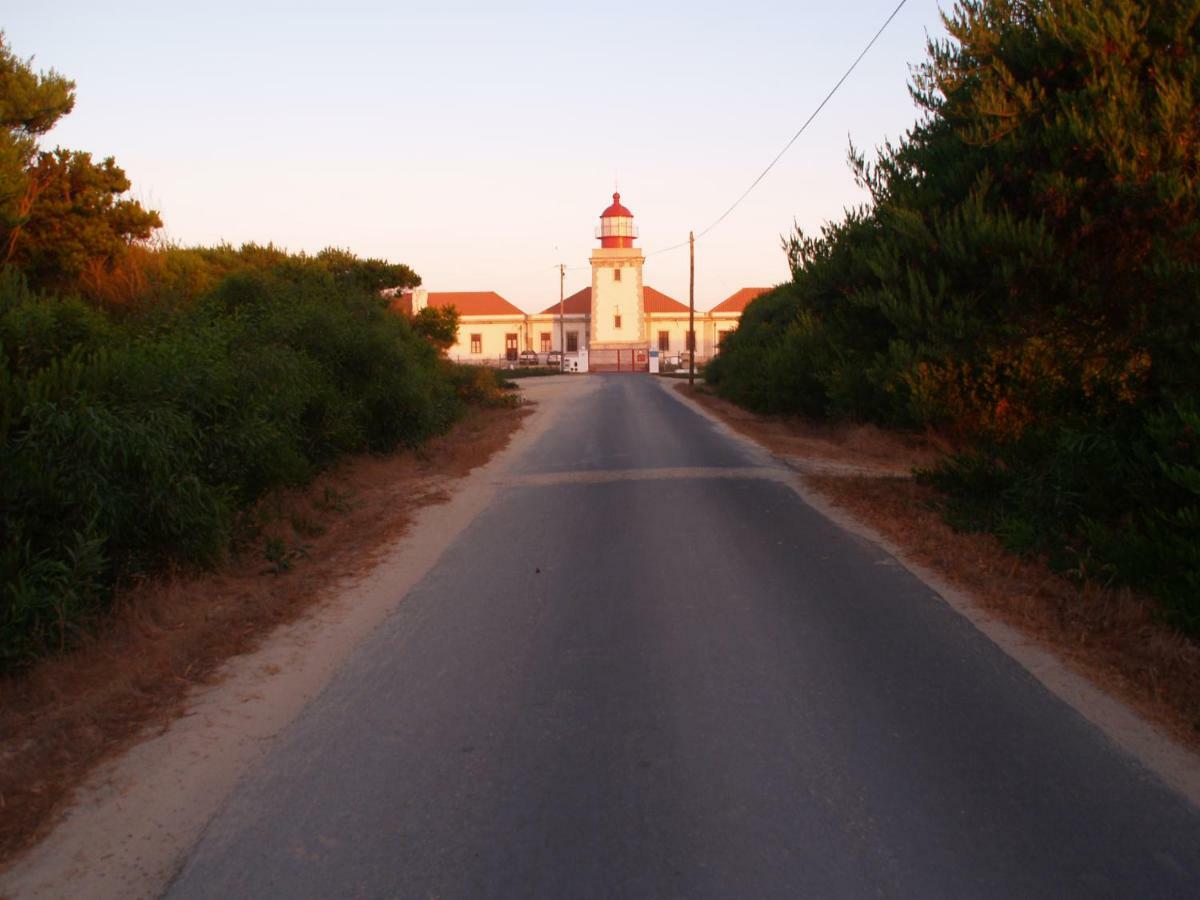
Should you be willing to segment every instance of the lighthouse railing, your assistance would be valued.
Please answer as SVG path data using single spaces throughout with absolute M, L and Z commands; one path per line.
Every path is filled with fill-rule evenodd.
M 629 219 L 610 218 L 602 220 L 601 224 L 595 228 L 595 238 L 612 237 L 626 237 L 635 238 L 639 237 L 637 226 Z

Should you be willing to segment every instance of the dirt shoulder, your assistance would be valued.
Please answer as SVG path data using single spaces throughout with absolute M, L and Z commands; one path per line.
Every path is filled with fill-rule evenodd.
M 973 602 L 1050 653 L 1105 692 L 1120 699 L 1192 751 L 1200 751 L 1200 643 L 1186 638 L 1157 619 L 1152 601 L 1133 592 L 1090 584 L 1081 586 L 1056 573 L 1040 561 L 1011 555 L 992 535 L 955 532 L 943 519 L 944 500 L 932 489 L 911 478 L 912 469 L 930 465 L 951 447 L 936 436 L 895 434 L 870 426 L 832 426 L 800 419 L 760 416 L 724 401 L 704 388 L 678 385 L 677 391 L 766 448 L 800 473 L 805 484 L 834 505 L 886 538 L 906 559 L 930 571 L 971 598 Z
M 165 730 L 184 713 L 195 689 L 213 683 L 225 661 L 256 649 L 268 634 L 308 613 L 320 600 L 364 578 L 404 533 L 421 509 L 446 502 L 457 483 L 507 445 L 531 409 L 472 409 L 452 431 L 411 453 L 347 459 L 305 489 L 274 496 L 255 512 L 257 524 L 233 561 L 213 573 L 174 576 L 125 586 L 116 597 L 116 612 L 86 645 L 0 682 L 0 860 L 5 866 L 60 822 L 83 778 L 145 737 Z M 263 676 L 277 675 L 282 663 L 264 663 Z

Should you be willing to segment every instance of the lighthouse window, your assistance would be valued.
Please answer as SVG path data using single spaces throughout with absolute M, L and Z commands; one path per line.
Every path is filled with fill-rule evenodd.
M 621 315 L 618 311 L 618 313 L 614 314 L 614 329 L 621 329 Z
M 480 354 L 482 351 L 482 334 L 471 334 L 470 339 L 470 352 L 473 354 Z
M 617 267 L 614 271 L 614 281 L 621 281 L 621 269 Z

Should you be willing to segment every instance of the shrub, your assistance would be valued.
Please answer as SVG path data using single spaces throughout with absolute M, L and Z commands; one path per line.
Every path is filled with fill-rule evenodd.
M 961 0 L 945 18 L 951 39 L 932 42 L 911 90 L 926 114 L 897 144 L 882 146 L 871 164 L 851 148 L 851 166 L 872 202 L 810 236 L 798 230 L 785 241 L 793 282 L 751 303 L 711 374 L 722 395 L 760 410 L 861 419 L 892 426 L 950 428 L 969 449 L 926 477 L 953 496 L 956 522 L 997 532 L 1013 549 L 1040 553 L 1075 574 L 1138 585 L 1155 593 L 1180 625 L 1200 628 L 1199 476 L 1195 398 L 1200 396 L 1200 97 L 1200 38 L 1195 11 L 1184 5 L 1121 0 L 1012 3 L 1005 0 Z
M 0 670 L 66 644 L 104 608 L 118 579 L 174 563 L 205 566 L 222 557 L 236 529 L 237 513 L 276 488 L 305 483 L 322 467 L 346 452 L 385 452 L 419 443 L 451 426 L 466 402 L 493 402 L 498 392 L 481 381 L 473 387 L 401 318 L 388 312 L 378 294 L 311 260 L 266 253 L 268 262 L 231 265 L 201 297 L 176 296 L 174 303 L 134 304 L 106 313 L 73 299 L 36 294 L 11 270 L 0 274 L 0 523 Z
M 454 363 L 448 361 L 443 364 L 450 379 L 454 385 L 457 395 L 463 402 L 486 407 L 516 407 L 520 401 L 519 397 L 510 391 L 516 387 L 516 383 L 505 379 L 493 369 L 483 366 Z M 513 374 L 519 370 L 515 370 L 507 374 Z

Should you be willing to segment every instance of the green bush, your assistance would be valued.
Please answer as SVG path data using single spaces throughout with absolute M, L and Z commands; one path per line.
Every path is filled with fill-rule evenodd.
M 468 404 L 489 407 L 517 407 L 521 399 L 510 391 L 518 386 L 493 369 L 485 366 L 455 363 L 445 361 L 444 366 L 459 398 Z
M 927 61 L 916 68 L 912 92 L 925 114 L 898 144 L 881 147 L 871 163 L 851 149 L 851 167 L 872 201 L 812 236 L 798 230 L 785 241 L 793 280 L 750 304 L 709 376 L 723 396 L 756 409 L 952 431 L 968 449 L 926 477 L 951 495 L 955 522 L 996 532 L 1013 550 L 1040 553 L 1067 572 L 1150 589 L 1181 626 L 1200 630 L 1200 460 L 1196 399 L 1200 394 L 1200 20 L 1190 6 L 1122 0 L 1011 3 L 1006 0 L 960 0 L 945 19 L 951 39 L 931 42 Z
M 117 579 L 175 563 L 206 566 L 221 557 L 235 531 L 238 512 L 276 488 L 304 483 L 340 454 L 410 447 L 448 428 L 480 391 L 462 391 L 463 379 L 401 316 L 390 313 L 375 291 L 355 284 L 305 258 L 271 257 L 264 264 L 232 266 L 203 296 L 153 305 L 142 313 L 105 314 L 76 300 L 35 294 L 11 271 L 0 275 L 0 520 L 0 670 L 66 644 L 107 604 Z

